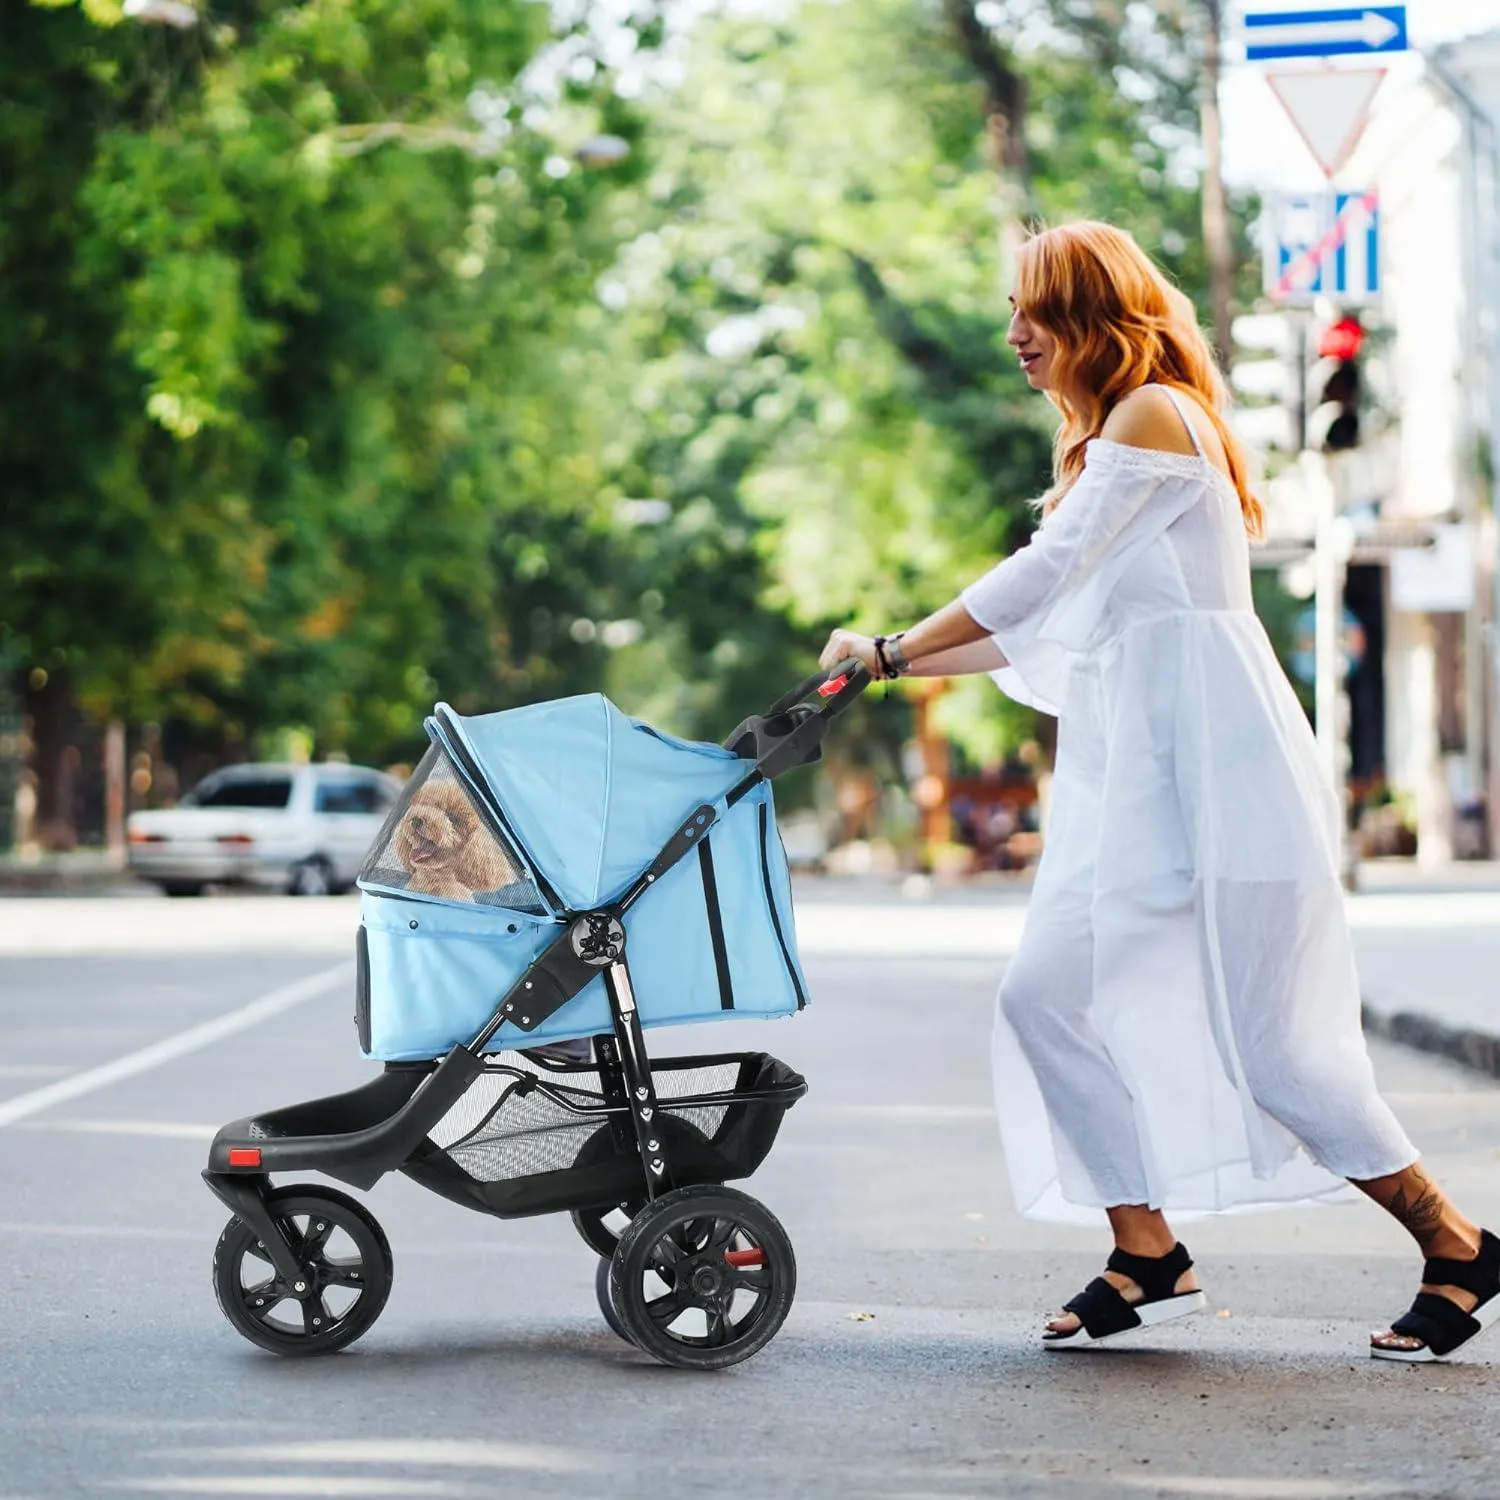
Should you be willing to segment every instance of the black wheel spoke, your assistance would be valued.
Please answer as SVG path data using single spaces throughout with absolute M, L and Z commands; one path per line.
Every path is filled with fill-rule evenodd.
M 689 1252 L 668 1233 L 661 1238 L 652 1249 L 652 1267 L 660 1272 L 670 1272 L 683 1258 Z
M 274 1264 L 269 1253 L 261 1243 L 255 1242 L 244 1251 L 246 1259 L 253 1259 L 260 1262 L 266 1266 L 269 1273 L 274 1277 Z
M 303 1299 L 301 1304 L 304 1332 L 309 1336 L 319 1336 L 324 1334 L 335 1320 L 330 1314 L 320 1293 Z
M 719 1219 L 714 1221 L 713 1228 L 706 1247 L 706 1251 L 720 1253 L 727 1251 L 739 1230 L 738 1223 L 729 1219 Z
M 645 1311 L 655 1323 L 664 1328 L 668 1327 L 684 1310 L 684 1301 L 680 1289 L 674 1288 L 666 1294 L 645 1303 Z
M 363 1261 L 358 1259 L 342 1259 L 335 1261 L 324 1261 L 323 1284 L 351 1288 L 357 1290 L 362 1289 L 365 1284 L 365 1277 Z
M 727 1342 L 730 1334 L 730 1328 L 724 1307 L 717 1305 L 707 1310 L 707 1330 L 705 1342 L 709 1347 L 720 1347 Z
M 760 1294 L 771 1290 L 773 1283 L 768 1267 L 762 1266 L 736 1268 L 731 1284 L 734 1289 L 748 1291 Z
M 338 1227 L 330 1215 L 314 1215 L 309 1216 L 308 1228 L 303 1240 L 303 1258 L 312 1259 L 321 1258 L 324 1247 L 332 1234 Z
M 271 1314 L 274 1308 L 285 1299 L 286 1294 L 274 1279 L 241 1289 L 242 1304 L 246 1313 L 250 1318 L 262 1321 Z

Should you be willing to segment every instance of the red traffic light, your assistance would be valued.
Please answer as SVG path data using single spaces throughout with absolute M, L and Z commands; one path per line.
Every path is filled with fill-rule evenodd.
M 1356 359 L 1366 333 L 1357 317 L 1349 316 L 1340 319 L 1319 333 L 1317 349 L 1319 357 L 1342 361 Z

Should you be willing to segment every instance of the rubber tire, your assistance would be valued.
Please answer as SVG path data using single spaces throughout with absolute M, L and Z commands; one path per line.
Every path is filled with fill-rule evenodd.
M 601 1258 L 597 1264 L 595 1276 L 595 1292 L 600 1311 L 609 1328 L 625 1342 L 633 1345 L 634 1341 L 621 1320 L 613 1302 L 611 1287 L 611 1259 Z
M 618 1243 L 618 1237 L 602 1222 L 604 1216 L 617 1210 L 611 1208 L 570 1210 L 570 1216 L 576 1230 L 585 1243 L 606 1262 L 611 1258 Z M 617 1209 L 632 1218 L 644 1207 L 644 1203 L 619 1205 Z
M 204 888 L 204 883 L 195 881 L 174 881 L 158 881 L 160 888 L 166 896 L 175 898 L 180 897 L 197 897 L 202 895 Z
M 624 1231 L 611 1261 L 611 1301 L 632 1343 L 662 1363 L 684 1369 L 709 1370 L 725 1368 L 753 1356 L 775 1336 L 787 1316 L 795 1294 L 796 1262 L 788 1235 L 770 1210 L 747 1194 L 731 1188 L 706 1184 L 679 1188 L 654 1200 Z M 707 1217 L 732 1218 L 743 1225 L 763 1251 L 772 1281 L 753 1326 L 745 1336 L 715 1347 L 687 1344 L 660 1327 L 646 1311 L 642 1285 L 651 1249 L 673 1225 Z
M 374 1324 L 386 1304 L 393 1279 L 393 1258 L 388 1241 L 378 1222 L 360 1203 L 343 1193 L 312 1185 L 292 1185 L 271 1191 L 266 1197 L 267 1206 L 277 1217 L 301 1213 L 320 1214 L 335 1220 L 360 1248 L 365 1284 L 356 1301 L 322 1334 L 282 1332 L 249 1315 L 241 1303 L 240 1265 L 247 1251 L 259 1241 L 255 1231 L 239 1217 L 230 1218 L 214 1250 L 213 1287 L 222 1313 L 239 1334 L 265 1350 L 286 1357 L 309 1357 L 337 1352 L 354 1342 Z
M 334 880 L 332 868 L 327 860 L 320 856 L 313 856 L 297 862 L 290 868 L 287 891 L 288 895 L 310 897 L 332 895 L 334 890 Z

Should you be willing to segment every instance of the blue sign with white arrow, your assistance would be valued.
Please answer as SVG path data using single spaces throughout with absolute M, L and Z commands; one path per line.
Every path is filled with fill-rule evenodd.
M 1323 57 L 1344 54 L 1374 55 L 1405 51 L 1408 45 L 1405 5 L 1313 10 L 1270 11 L 1246 13 L 1244 21 L 1247 61 L 1262 61 L 1300 57 Z

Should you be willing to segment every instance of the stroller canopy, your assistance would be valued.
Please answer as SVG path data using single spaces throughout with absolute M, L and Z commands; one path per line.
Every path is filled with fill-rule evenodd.
M 439 703 L 427 724 L 428 734 L 473 796 L 484 803 L 535 882 L 543 905 L 585 909 L 613 898 L 641 874 L 696 805 L 716 802 L 745 776 L 750 767 L 732 752 L 713 745 L 676 739 L 624 714 L 602 695 L 589 694 L 468 718 Z M 390 862 L 376 856 L 362 874 L 360 885 L 375 890 L 392 888 L 379 871 Z M 518 898 L 504 905 L 535 905 Z M 388 842 L 384 836 L 376 840 L 376 852 Z M 397 807 L 393 825 L 405 810 Z

